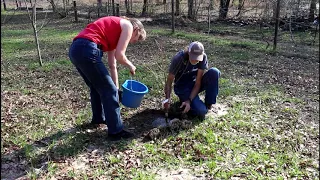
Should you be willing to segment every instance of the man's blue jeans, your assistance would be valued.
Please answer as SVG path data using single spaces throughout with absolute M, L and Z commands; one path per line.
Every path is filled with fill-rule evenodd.
M 199 93 L 203 91 L 205 91 L 205 103 L 200 99 L 198 94 L 193 100 L 192 99 L 190 113 L 194 115 L 200 116 L 204 116 L 208 111 L 208 110 L 205 104 L 210 104 L 208 105 L 214 104 L 216 103 L 216 99 L 218 95 L 219 90 L 218 81 L 219 83 L 220 71 L 216 68 L 211 68 L 202 76 L 201 87 Z M 189 84 L 189 85 L 178 87 L 174 87 L 175 94 L 179 97 L 180 101 L 182 102 L 188 99 L 191 93 L 194 84 Z
M 123 130 L 123 124 L 121 120 L 120 113 L 120 107 L 118 101 L 118 91 L 107 69 L 102 61 L 103 52 L 97 48 L 97 44 L 86 39 L 79 38 L 73 41 L 69 51 L 69 57 L 71 61 L 74 65 L 90 89 L 90 93 L 92 110 L 93 117 L 92 118 L 92 123 L 106 123 L 108 127 L 108 134 L 115 134 Z

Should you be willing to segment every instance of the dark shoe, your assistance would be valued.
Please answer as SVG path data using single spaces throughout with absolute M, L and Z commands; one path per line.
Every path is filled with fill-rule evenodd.
M 206 107 L 209 111 L 212 107 L 212 104 L 206 104 Z
M 126 139 L 134 137 L 134 134 L 128 131 L 124 130 L 122 130 L 122 131 L 116 134 L 108 134 L 108 138 L 112 141 L 117 141 L 122 139 Z
M 105 124 L 105 121 L 91 121 L 90 125 L 91 124 L 94 125 Z

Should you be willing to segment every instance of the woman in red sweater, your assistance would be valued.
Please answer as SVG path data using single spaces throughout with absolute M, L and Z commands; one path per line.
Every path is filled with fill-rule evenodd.
M 108 16 L 99 19 L 91 23 L 74 38 L 69 50 L 69 56 L 72 62 L 90 89 L 90 93 L 93 117 L 91 123 L 94 124 L 100 124 L 105 123 L 108 127 L 108 137 L 112 140 L 118 140 L 122 138 L 129 138 L 134 136 L 133 134 L 125 130 L 120 115 L 120 107 L 118 101 L 119 97 L 118 93 L 119 85 L 118 81 L 117 62 L 127 67 L 133 76 L 135 73 L 136 67 L 128 59 L 125 54 L 128 44 L 145 40 L 146 36 L 146 32 L 141 22 L 134 18 Z M 102 60 L 103 52 L 107 52 L 108 65 L 110 70 L 110 75 Z

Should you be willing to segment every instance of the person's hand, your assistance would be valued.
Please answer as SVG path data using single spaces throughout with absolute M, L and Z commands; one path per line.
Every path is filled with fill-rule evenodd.
M 180 107 L 181 108 L 185 107 L 184 108 L 184 109 L 182 113 L 187 113 L 190 109 L 190 101 L 188 100 L 183 102 L 182 103 Z
M 163 101 L 163 107 L 165 110 L 169 110 L 170 106 L 170 99 L 165 99 L 167 100 Z
M 135 75 L 136 67 L 133 65 L 132 64 L 129 68 L 130 72 L 132 76 Z

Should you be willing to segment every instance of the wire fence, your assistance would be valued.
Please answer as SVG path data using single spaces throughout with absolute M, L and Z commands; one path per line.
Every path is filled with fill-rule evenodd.
M 79 12 L 80 11 L 88 13 L 92 12 L 96 14 L 101 13 L 105 15 L 113 15 L 114 13 L 119 13 L 119 15 L 148 16 L 161 16 L 165 14 L 171 15 L 171 0 L 166 0 L 165 4 L 162 0 L 145 0 L 146 4 L 141 0 L 114 0 L 115 5 L 113 8 L 111 0 L 103 0 L 99 2 L 96 0 L 76 0 Z M 275 14 L 276 0 L 231 0 L 227 10 L 227 18 L 230 19 L 260 19 L 262 18 L 266 20 L 274 18 Z M 195 20 L 203 21 L 208 19 L 210 14 L 210 20 L 218 19 L 220 11 L 226 11 L 225 9 L 220 9 L 220 0 L 192 0 L 192 11 L 189 11 L 187 0 L 180 0 L 178 11 L 175 6 L 176 15 L 183 16 L 188 16 L 192 15 Z M 296 17 L 307 17 L 309 13 L 310 9 L 311 0 L 283 0 L 281 3 L 280 17 L 286 18 L 294 15 Z M 47 10 L 52 9 L 52 3 L 58 9 L 66 9 L 72 12 L 73 6 L 73 0 L 37 0 L 37 7 Z M 25 2 L 30 2 L 35 0 L 2 0 L 2 8 L 5 1 L 6 8 L 17 8 L 25 9 Z M 319 3 L 316 3 L 316 9 L 315 14 L 319 15 Z M 244 2 L 243 4 L 239 5 L 239 2 Z M 143 11 L 144 7 L 146 11 Z M 175 2 L 174 1 L 176 7 L 176 0 Z

